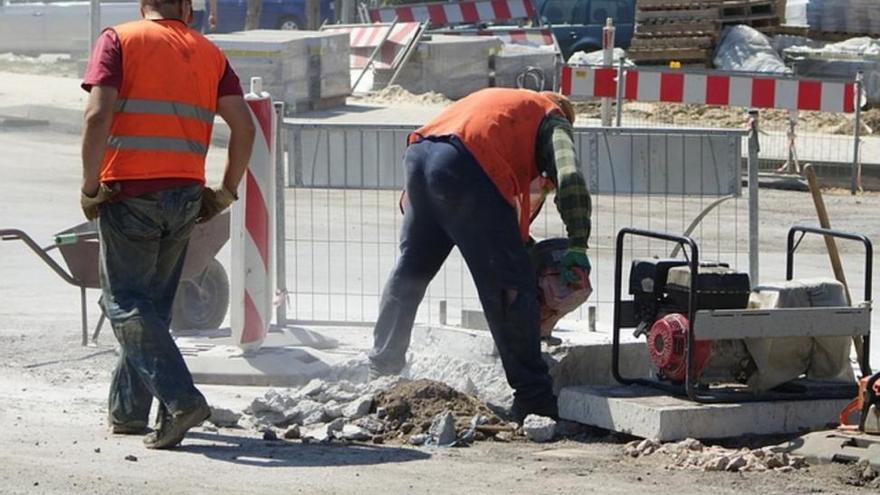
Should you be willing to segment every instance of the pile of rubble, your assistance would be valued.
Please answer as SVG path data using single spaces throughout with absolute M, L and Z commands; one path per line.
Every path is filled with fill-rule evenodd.
M 793 471 L 807 466 L 802 458 L 785 453 L 781 447 L 774 446 L 755 449 L 744 448 L 737 450 L 714 446 L 707 446 L 694 439 L 687 439 L 680 442 L 663 444 L 647 439 L 628 443 L 624 450 L 625 454 L 634 457 L 657 455 L 665 455 L 671 457 L 671 463 L 666 467 L 669 469 L 740 472 L 776 471 L 781 472 Z
M 387 377 L 367 383 L 355 383 L 343 380 L 330 383 L 317 379 L 297 390 L 270 390 L 263 396 L 257 398 L 240 414 L 224 409 L 214 409 L 209 421 L 218 427 L 244 427 L 263 432 L 264 438 L 275 439 L 280 435 L 287 439 L 299 439 L 305 442 L 356 441 L 371 441 L 375 443 L 407 443 L 413 445 L 458 445 L 490 438 L 498 435 L 511 437 L 517 429 L 517 424 L 507 424 L 487 406 L 473 396 L 457 391 L 445 384 L 431 380 L 408 381 L 397 377 Z
M 848 468 L 846 473 L 839 480 L 847 485 L 874 489 L 880 489 L 880 471 L 872 467 L 868 460 L 851 464 Z

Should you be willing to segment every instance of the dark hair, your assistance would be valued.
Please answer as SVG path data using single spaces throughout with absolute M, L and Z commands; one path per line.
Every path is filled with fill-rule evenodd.
M 140 5 L 143 7 L 149 6 L 154 9 L 158 10 L 166 6 L 170 6 L 181 5 L 184 0 L 140 0 Z

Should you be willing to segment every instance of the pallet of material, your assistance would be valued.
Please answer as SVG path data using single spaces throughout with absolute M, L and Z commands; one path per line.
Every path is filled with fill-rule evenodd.
M 714 38 L 709 36 L 703 36 L 701 37 L 677 37 L 648 39 L 638 38 L 632 40 L 630 50 L 641 51 L 679 49 L 701 49 L 714 47 Z
M 714 22 L 705 22 L 681 23 L 671 23 L 665 24 L 651 23 L 639 24 L 637 35 L 641 38 L 688 35 L 687 36 L 703 34 L 715 34 L 718 28 Z
M 628 51 L 626 57 L 638 64 L 649 64 L 666 65 L 669 61 L 674 61 L 686 63 L 707 64 L 711 61 L 712 49 L 695 49 L 662 49 L 650 50 Z
M 784 5 L 777 0 L 726 0 L 719 8 L 718 22 L 721 27 L 741 24 L 748 25 L 760 30 L 768 29 L 780 25 L 784 10 Z
M 693 22 L 707 20 L 712 21 L 718 18 L 718 8 L 702 8 L 700 9 L 653 10 L 649 11 L 638 10 L 636 14 L 636 23 L 661 23 L 684 22 Z
M 716 8 L 723 4 L 724 0 L 637 0 L 637 8 L 642 11 L 657 10 L 697 9 L 710 8 Z

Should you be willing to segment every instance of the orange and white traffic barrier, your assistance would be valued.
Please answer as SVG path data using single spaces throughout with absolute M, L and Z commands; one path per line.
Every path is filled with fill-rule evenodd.
M 231 215 L 232 260 L 231 265 L 231 310 L 230 314 L 233 342 L 245 351 L 258 349 L 266 337 L 271 321 L 275 297 L 273 274 L 275 262 L 275 223 L 272 217 L 275 212 L 275 131 L 278 124 L 270 95 L 262 90 L 262 79 L 254 76 L 251 80 L 251 91 L 245 98 L 252 115 L 257 131 L 250 163 L 238 190 L 239 200 L 233 204 Z
M 369 10 L 369 22 L 392 22 L 396 17 L 399 22 L 428 22 L 432 28 L 464 24 L 477 24 L 532 19 L 535 15 L 535 9 L 531 0 L 468 0 L 457 2 L 442 2 L 407 5 L 379 8 Z
M 349 34 L 351 52 L 350 56 L 352 68 L 363 68 L 367 66 L 370 57 L 375 48 L 380 47 L 372 66 L 379 68 L 392 68 L 396 67 L 395 61 L 400 57 L 416 35 L 421 24 L 417 22 L 399 22 L 394 24 L 336 25 L 329 25 L 322 29 L 323 31 L 336 32 L 345 32 Z
M 851 113 L 855 111 L 855 83 L 784 77 L 741 75 L 717 72 L 689 73 L 678 71 L 654 71 L 626 69 L 624 73 L 623 90 L 623 99 L 632 101 L 680 103 L 777 109 Z M 585 99 L 605 97 L 615 98 L 617 91 L 617 68 L 577 67 L 563 66 L 560 89 L 563 94 L 575 99 Z

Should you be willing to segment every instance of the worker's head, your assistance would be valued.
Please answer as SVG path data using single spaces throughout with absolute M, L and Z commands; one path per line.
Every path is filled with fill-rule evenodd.
M 550 100 L 558 107 L 569 122 L 574 124 L 575 118 L 575 110 L 570 100 L 565 96 L 559 93 L 550 91 L 542 91 L 541 94 Z
M 187 23 L 191 23 L 192 13 L 192 4 L 191 0 L 140 0 L 140 9 L 142 17 L 149 19 L 178 19 Z

